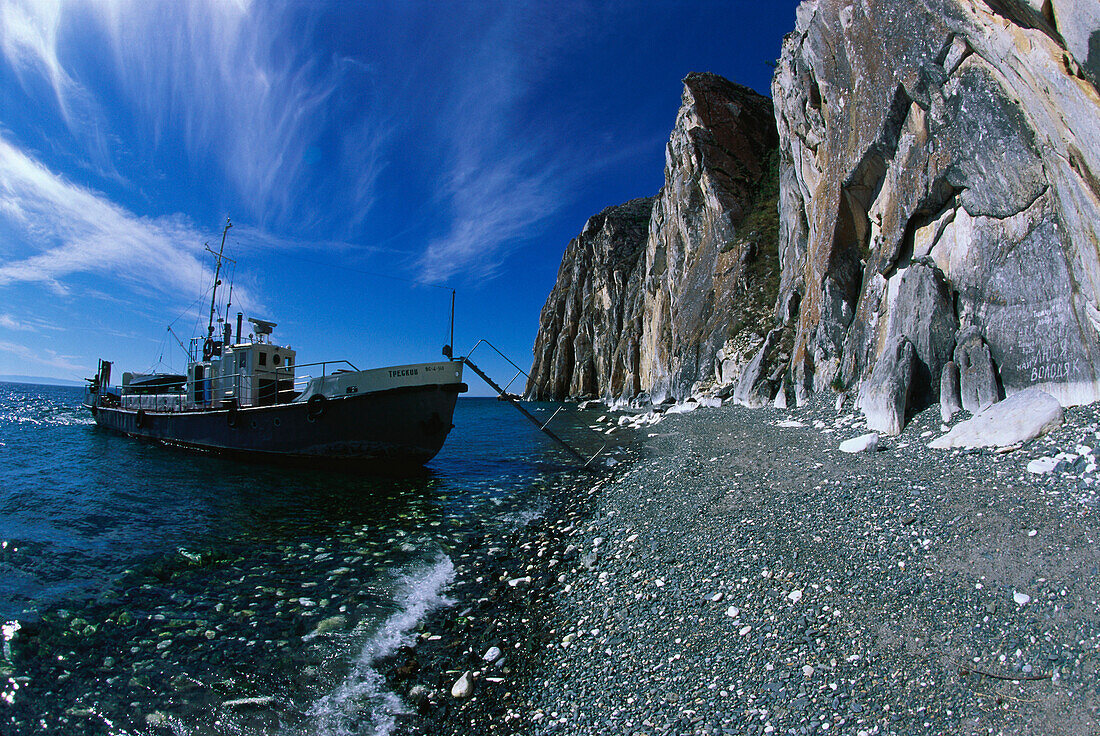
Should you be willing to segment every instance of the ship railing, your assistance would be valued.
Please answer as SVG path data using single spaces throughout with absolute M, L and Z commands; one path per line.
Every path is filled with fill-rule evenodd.
M 348 360 L 339 360 L 337 361 L 326 361 L 311 363 L 299 364 L 289 367 L 279 367 L 275 369 L 276 374 L 290 372 L 312 367 L 320 367 L 319 377 L 311 374 L 294 374 L 294 396 L 301 394 L 315 378 L 323 378 L 329 375 L 349 370 L 358 372 L 360 369 Z
M 528 374 L 498 348 L 487 340 L 481 339 L 465 356 L 458 359 L 470 368 L 498 394 L 498 398 L 510 403 L 541 431 L 561 445 L 577 460 L 584 469 L 591 470 L 593 461 L 606 449 L 606 442 L 590 457 L 585 457 L 577 448 L 549 429 L 549 425 L 562 411 L 564 404 L 560 405 L 546 421 L 542 422 L 523 406 L 521 397 L 508 391 L 521 375 L 530 379 Z M 515 369 L 516 373 L 509 382 L 502 387 L 477 365 L 471 360 L 471 356 L 481 345 L 485 345 Z
M 202 390 L 200 399 L 196 400 L 194 385 L 182 392 L 148 393 L 127 392 L 123 387 L 121 395 L 123 408 L 170 412 L 262 405 L 261 389 L 253 390 L 251 379 L 257 374 L 237 372 L 229 375 L 209 375 L 199 379 Z M 319 378 L 346 370 L 359 371 L 354 364 L 346 360 L 337 360 L 287 366 L 275 366 L 268 372 L 274 375 L 275 404 L 288 403 L 301 394 L 315 377 L 309 374 L 299 375 L 295 371 L 305 368 L 320 367 Z M 291 382 L 291 388 L 283 388 L 286 382 Z

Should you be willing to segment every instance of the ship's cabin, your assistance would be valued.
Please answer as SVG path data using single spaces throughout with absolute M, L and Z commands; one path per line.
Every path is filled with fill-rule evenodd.
M 214 339 L 214 332 L 206 338 L 196 338 L 191 341 L 186 375 L 158 373 L 142 374 L 126 372 L 123 376 L 120 400 L 122 408 L 155 411 L 186 411 L 272 405 L 291 402 L 300 392 L 295 386 L 296 353 L 291 347 L 275 344 L 270 337 L 276 323 L 257 318 L 249 318 L 254 330 L 246 337 L 241 337 L 241 315 L 238 315 L 236 338 L 228 325 L 224 325 L 219 339 Z
M 298 394 L 294 387 L 296 352 L 288 346 L 277 345 L 270 340 L 275 323 L 257 318 L 249 318 L 254 332 L 245 339 L 230 340 L 230 330 L 226 325 L 222 340 L 207 339 L 203 343 L 201 353 L 194 349 L 197 341 L 193 341 L 193 357 L 189 363 L 184 390 L 183 408 L 188 409 L 264 406 L 290 402 Z

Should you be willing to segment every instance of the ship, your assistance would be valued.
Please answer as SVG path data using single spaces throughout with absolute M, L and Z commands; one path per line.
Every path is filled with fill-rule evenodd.
M 217 292 L 227 232 L 232 225 L 227 218 L 219 251 L 215 255 L 214 283 L 207 334 L 192 338 L 185 348 L 188 357 L 186 374 L 124 372 L 119 386 L 111 386 L 113 362 L 100 359 L 96 375 L 88 380 L 84 402 L 99 427 L 130 437 L 176 447 L 258 461 L 399 472 L 420 468 L 440 451 L 451 429 L 457 397 L 469 388 L 462 382 L 463 361 L 453 358 L 450 344 L 442 349 L 445 360 L 361 369 L 345 359 L 299 364 L 295 350 L 274 340 L 275 321 L 249 316 L 250 334 L 243 334 L 243 313 L 237 312 L 235 333 L 226 316 L 215 321 Z M 453 296 L 451 332 L 453 345 Z

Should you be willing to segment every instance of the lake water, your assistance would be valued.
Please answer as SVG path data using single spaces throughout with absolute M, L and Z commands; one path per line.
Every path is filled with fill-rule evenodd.
M 445 604 L 454 569 L 449 553 L 467 539 L 506 531 L 538 515 L 553 488 L 586 482 L 565 454 L 511 407 L 493 399 L 460 399 L 448 443 L 421 477 L 391 479 L 244 463 L 147 444 L 98 429 L 80 406 L 81 389 L 0 383 L 0 622 L 4 622 L 0 663 L 0 734 L 386 734 L 404 703 L 388 692 L 373 663 L 414 637 L 417 624 L 432 609 Z M 551 425 L 590 454 L 604 441 L 583 426 L 593 416 L 571 411 Z

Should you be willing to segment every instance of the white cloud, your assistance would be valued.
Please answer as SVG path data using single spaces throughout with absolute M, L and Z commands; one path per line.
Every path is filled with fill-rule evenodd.
M 544 128 L 549 123 L 530 118 L 530 109 L 539 107 L 535 98 L 540 79 L 555 57 L 575 39 L 576 22 L 585 9 L 563 3 L 550 12 L 512 5 L 502 6 L 486 16 L 484 26 L 468 29 L 477 39 L 476 51 L 458 62 L 454 88 L 438 118 L 447 155 L 438 198 L 452 218 L 447 233 L 428 244 L 419 261 L 420 279 L 443 282 L 460 273 L 474 279 L 494 276 L 515 246 L 536 234 L 538 226 L 568 202 L 578 182 L 600 165 L 596 157 L 581 149 L 565 130 Z
M 38 331 L 37 327 L 21 319 L 19 319 L 10 314 L 4 313 L 0 313 L 0 327 L 9 331 L 32 332 Z
M 254 219 L 262 223 L 303 216 L 297 196 L 309 173 L 309 153 L 330 122 L 329 103 L 348 75 L 365 73 L 340 59 L 316 55 L 308 46 L 310 38 L 294 5 L 284 8 L 239 0 L 188 0 L 184 2 L 149 2 L 145 0 L 12 0 L 0 5 L 0 50 L 27 90 L 33 79 L 42 78 L 52 89 L 63 120 L 100 174 L 118 179 L 112 155 L 118 155 L 102 105 L 127 105 L 139 129 L 139 139 L 154 148 L 169 141 L 184 148 L 192 168 L 225 179 Z M 114 73 L 115 89 L 123 94 L 119 100 L 95 100 L 99 82 L 86 82 L 67 62 L 64 39 L 76 37 L 93 48 L 103 38 L 101 69 Z M 370 206 L 373 181 L 369 156 L 357 173 L 361 182 L 348 193 L 359 205 Z
M 9 205 L 0 214 L 11 229 L 22 235 L 22 242 L 38 249 L 0 265 L 0 286 L 23 282 L 36 282 L 64 291 L 63 279 L 75 273 L 93 272 L 107 275 L 142 291 L 186 295 L 194 293 L 202 271 L 202 237 L 180 217 L 151 219 L 138 217 L 93 191 L 66 181 L 0 137 L 0 199 Z
M 14 355 L 29 370 L 38 370 L 42 367 L 61 370 L 71 375 L 78 375 L 86 370 L 86 366 L 80 364 L 77 357 L 60 354 L 51 349 L 34 350 L 23 345 L 4 341 L 0 341 L 0 352 Z

